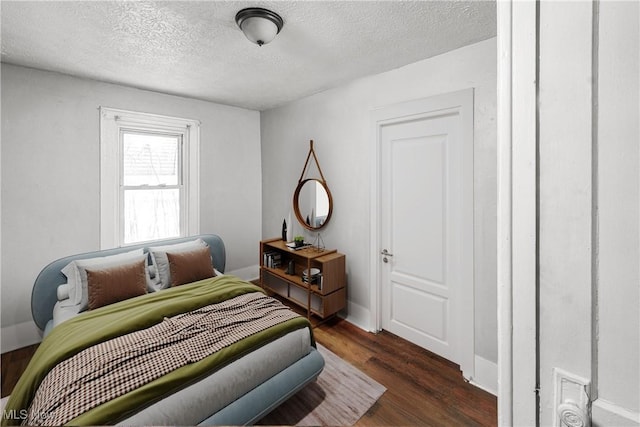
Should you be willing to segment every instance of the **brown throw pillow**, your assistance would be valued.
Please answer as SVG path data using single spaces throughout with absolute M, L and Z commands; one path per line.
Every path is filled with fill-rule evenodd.
M 88 310 L 95 309 L 110 304 L 137 296 L 145 294 L 147 286 L 146 284 L 145 263 L 144 259 L 133 263 L 124 264 L 116 266 L 92 269 L 86 269 L 88 289 Z
M 177 286 L 198 281 L 208 278 L 215 277 L 215 273 L 213 267 L 211 259 L 210 251 L 208 247 L 203 247 L 192 251 L 176 253 L 167 252 L 170 274 L 171 286 Z

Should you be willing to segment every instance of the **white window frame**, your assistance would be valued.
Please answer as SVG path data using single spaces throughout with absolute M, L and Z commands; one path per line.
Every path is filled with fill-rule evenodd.
M 124 208 L 121 188 L 122 166 L 122 153 L 121 134 L 125 131 L 140 131 L 146 133 L 154 133 L 180 135 L 182 139 L 180 156 L 182 160 L 182 180 L 183 188 L 181 192 L 180 233 L 181 237 L 199 234 L 199 165 L 200 121 L 194 120 L 104 107 L 100 107 L 100 187 L 101 191 L 100 248 L 105 249 L 125 246 L 123 230 L 124 222 Z M 137 244 L 145 242 L 134 242 Z

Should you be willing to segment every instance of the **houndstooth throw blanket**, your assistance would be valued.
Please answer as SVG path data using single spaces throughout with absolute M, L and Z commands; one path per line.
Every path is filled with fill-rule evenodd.
M 251 335 L 298 316 L 279 302 L 258 292 L 238 296 L 223 302 L 206 306 L 196 310 L 169 318 L 154 326 L 113 339 L 91 347 L 62 362 L 49 372 L 39 387 L 23 425 L 63 425 L 85 412 L 154 380 L 178 368 L 201 360 L 219 350 Z

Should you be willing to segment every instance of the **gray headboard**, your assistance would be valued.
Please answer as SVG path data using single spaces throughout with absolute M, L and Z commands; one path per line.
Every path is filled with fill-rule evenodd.
M 221 272 L 225 272 L 226 256 L 224 243 L 219 236 L 211 234 L 204 234 L 189 237 L 160 241 L 156 242 L 97 251 L 68 256 L 54 261 L 45 267 L 39 274 L 34 283 L 31 299 L 32 316 L 36 324 L 43 331 L 46 325 L 53 317 L 53 309 L 57 299 L 57 287 L 66 282 L 66 278 L 61 271 L 68 263 L 74 260 L 106 256 L 141 248 L 147 252 L 148 246 L 155 246 L 178 243 L 193 240 L 199 237 L 209 244 L 215 268 Z

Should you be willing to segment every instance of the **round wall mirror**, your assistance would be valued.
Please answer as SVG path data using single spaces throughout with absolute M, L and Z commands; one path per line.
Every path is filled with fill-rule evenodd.
M 318 230 L 328 223 L 332 213 L 333 206 L 331 194 L 328 187 L 325 182 L 315 178 L 300 180 L 295 192 L 293 199 L 293 206 L 296 217 L 302 226 L 309 230 Z

